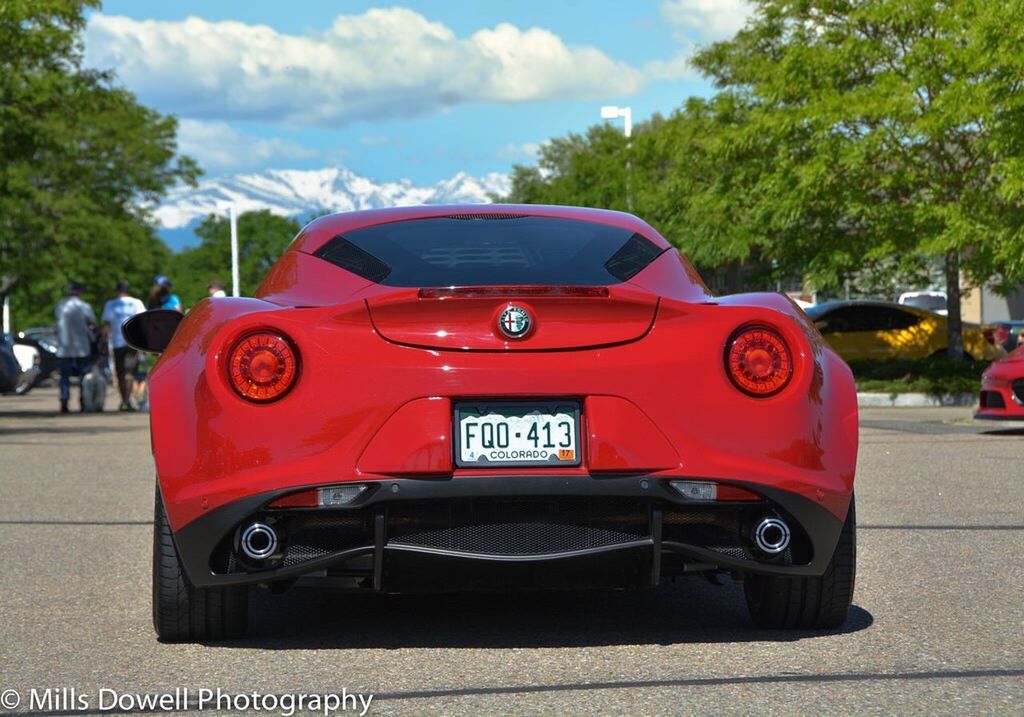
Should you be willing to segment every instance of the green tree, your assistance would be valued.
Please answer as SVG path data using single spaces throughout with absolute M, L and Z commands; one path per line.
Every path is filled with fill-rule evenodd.
M 513 170 L 510 194 L 503 201 L 589 206 L 626 211 L 628 190 L 635 213 L 647 220 L 706 272 L 728 267 L 730 290 L 739 290 L 739 264 L 757 265 L 767 239 L 751 231 L 728 189 L 757 172 L 757 166 L 749 160 L 735 163 L 735 171 L 723 172 L 716 153 L 722 150 L 718 126 L 724 122 L 712 109 L 712 103 L 693 98 L 666 119 L 658 115 L 635 126 L 632 141 L 628 144 L 619 128 L 609 124 L 592 125 L 585 133 L 554 139 L 542 146 L 536 166 L 516 166 Z
M 699 51 L 694 62 L 722 90 L 713 102 L 715 133 L 713 161 L 724 173 L 747 172 L 737 184 L 715 180 L 699 186 L 691 202 L 711 202 L 731 211 L 748 232 L 750 244 L 763 244 L 772 257 L 790 263 L 804 261 L 822 285 L 835 284 L 853 268 L 895 256 L 920 253 L 944 260 L 950 322 L 948 353 L 961 358 L 960 271 L 977 284 L 993 279 L 1008 281 L 1024 278 L 1024 34 L 1022 2 L 899 0 L 759 0 L 754 16 L 734 38 Z M 691 170 L 680 162 L 678 172 L 688 178 Z
M 504 201 L 538 204 L 572 204 L 626 211 L 627 176 L 626 172 L 627 144 L 621 130 L 611 125 L 601 124 L 590 127 L 585 134 L 570 134 L 566 137 L 553 139 L 541 146 L 536 166 L 516 165 L 513 169 L 510 194 Z
M 81 40 L 85 8 L 99 5 L 92 0 L 5 0 L 0 3 L 0 181 L 0 274 L 18 278 L 11 295 L 14 316 L 20 325 L 52 322 L 52 307 L 70 278 L 84 280 L 90 289 L 85 296 L 97 305 L 110 296 L 117 279 L 129 279 L 138 287 L 147 286 L 168 260 L 168 251 L 152 229 L 150 209 L 169 187 L 180 181 L 194 182 L 199 170 L 192 160 L 176 155 L 176 120 L 140 105 L 131 93 L 116 84 L 112 73 L 83 69 Z
M 223 217 L 211 215 L 194 231 L 201 241 L 198 246 L 185 249 L 171 259 L 172 279 L 176 282 L 175 289 L 187 307 L 207 296 L 209 283 L 216 280 L 226 282 L 230 294 L 231 258 L 229 220 Z M 266 210 L 242 213 L 238 218 L 240 294 L 244 296 L 252 295 L 267 272 L 302 227 L 296 220 L 275 215 Z

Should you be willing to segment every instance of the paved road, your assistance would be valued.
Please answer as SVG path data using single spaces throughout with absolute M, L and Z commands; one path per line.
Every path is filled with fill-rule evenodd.
M 127 694 L 203 688 L 284 696 L 299 693 L 358 691 L 376 694 L 368 714 L 960 714 L 1022 714 L 1024 686 L 1024 428 L 973 423 L 966 409 L 865 409 L 858 481 L 860 558 L 855 607 L 844 630 L 831 634 L 769 632 L 750 627 L 738 585 L 714 586 L 695 578 L 651 592 L 501 597 L 387 598 L 294 592 L 284 596 L 256 595 L 253 599 L 254 636 L 231 646 L 169 646 L 156 643 L 150 626 L 149 569 L 153 488 L 145 415 L 111 414 L 57 416 L 52 388 L 22 398 L 0 397 L 0 691 L 68 687 L 87 695 L 94 714 L 101 687 Z

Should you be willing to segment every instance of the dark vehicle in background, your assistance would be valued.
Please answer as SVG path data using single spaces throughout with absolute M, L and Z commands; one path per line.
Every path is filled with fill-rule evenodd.
M 58 340 L 56 327 L 52 326 L 34 327 L 20 331 L 14 339 L 14 343 L 33 347 L 38 351 L 40 359 L 39 370 L 39 375 L 36 381 L 36 386 L 51 378 L 55 379 L 59 373 L 59 360 L 57 356 L 57 350 Z
M 898 299 L 897 303 L 937 313 L 944 316 L 948 314 L 947 307 L 947 296 L 945 292 L 935 291 L 918 291 L 904 292 Z
M 929 311 L 898 303 L 871 300 L 830 301 L 804 310 L 828 342 L 846 361 L 902 358 L 911 359 L 945 355 L 947 347 L 947 317 Z M 996 343 L 995 328 L 964 322 L 962 331 L 964 351 L 969 357 L 980 360 L 992 360 L 1003 354 L 1003 348 Z
M 14 392 L 23 382 L 23 373 L 22 368 L 13 352 L 13 344 L 7 334 L 1 334 L 0 339 L 0 393 Z

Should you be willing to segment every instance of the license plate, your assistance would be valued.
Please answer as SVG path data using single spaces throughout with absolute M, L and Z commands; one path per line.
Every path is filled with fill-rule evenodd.
M 579 404 L 571 401 L 549 402 L 515 402 L 457 403 L 454 410 L 456 466 L 463 467 L 532 466 L 574 466 L 580 464 L 579 430 Z

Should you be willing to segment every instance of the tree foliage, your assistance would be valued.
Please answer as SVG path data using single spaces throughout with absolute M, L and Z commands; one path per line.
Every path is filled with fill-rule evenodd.
M 211 215 L 195 230 L 201 241 L 198 246 L 185 249 L 171 259 L 171 269 L 176 291 L 187 307 L 194 306 L 196 302 L 207 296 L 207 288 L 212 281 L 224 282 L 230 295 L 231 254 L 230 241 L 230 223 L 226 217 Z M 266 210 L 242 213 L 238 218 L 240 293 L 244 296 L 253 293 L 267 272 L 301 228 L 296 220 L 275 215 Z
M 633 160 L 636 209 L 704 266 L 755 258 L 783 273 L 801 272 L 820 288 L 837 287 L 853 273 L 872 266 L 912 272 L 922 256 L 938 258 L 945 264 L 950 307 L 950 355 L 961 354 L 959 285 L 961 268 L 975 285 L 992 280 L 1008 285 L 1024 279 L 1024 44 L 1024 1 L 989 2 L 981 0 L 758 0 L 753 18 L 732 39 L 706 47 L 695 56 L 695 65 L 716 84 L 718 92 L 708 100 L 692 99 L 665 121 L 634 139 Z M 574 150 L 581 156 L 550 163 L 523 192 L 528 170 L 516 170 L 513 197 L 547 200 L 537 183 L 564 184 L 560 168 L 603 156 L 592 143 Z M 588 187 L 581 197 L 602 197 L 597 188 Z
M 585 135 L 571 134 L 563 138 L 554 138 L 540 147 L 537 166 L 529 167 L 518 165 L 513 168 L 511 201 L 526 203 L 571 204 L 626 210 L 626 176 L 627 144 L 621 131 L 609 125 L 597 125 L 589 128 Z
M 96 304 L 109 297 L 117 280 L 128 279 L 138 287 L 147 286 L 165 266 L 170 254 L 153 230 L 149 209 L 169 187 L 180 181 L 194 182 L 199 170 L 190 158 L 176 156 L 176 120 L 140 105 L 132 94 L 116 84 L 112 74 L 83 68 L 80 35 L 84 25 L 84 9 L 98 5 L 94 0 L 6 0 L 0 3 L 0 192 L 0 274 L 17 277 L 11 296 L 14 317 L 20 325 L 52 322 L 52 307 L 69 279 L 77 278 L 89 285 L 86 297 Z

